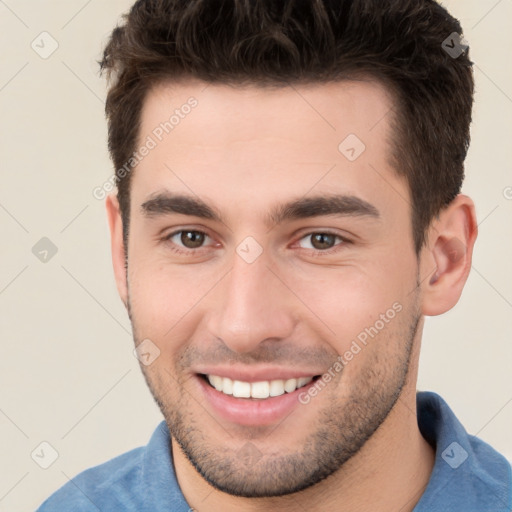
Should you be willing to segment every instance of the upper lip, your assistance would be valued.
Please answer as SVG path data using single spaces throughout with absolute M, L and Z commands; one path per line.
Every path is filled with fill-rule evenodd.
M 231 380 L 235 380 L 247 382 L 255 382 L 264 381 L 296 379 L 304 377 L 306 378 L 321 375 L 323 372 L 283 368 L 270 367 L 262 368 L 243 368 L 230 365 L 229 366 L 207 367 L 201 367 L 196 369 L 196 373 L 200 374 L 211 375 L 230 378 Z

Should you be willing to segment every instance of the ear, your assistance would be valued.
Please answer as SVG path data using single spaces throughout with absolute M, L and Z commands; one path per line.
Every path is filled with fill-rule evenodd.
M 111 249 L 114 272 L 117 288 L 122 301 L 127 307 L 127 284 L 126 279 L 125 256 L 123 237 L 123 230 L 122 219 L 119 207 L 119 203 L 116 194 L 110 194 L 106 199 L 106 208 L 111 238 Z
M 420 268 L 421 276 L 427 276 L 421 285 L 423 293 L 422 314 L 429 316 L 433 316 L 441 314 L 451 309 L 458 302 L 471 268 L 473 248 L 477 235 L 477 224 L 475 210 L 473 201 L 467 196 L 460 194 L 446 207 L 432 223 L 429 229 L 426 246 L 422 250 Z

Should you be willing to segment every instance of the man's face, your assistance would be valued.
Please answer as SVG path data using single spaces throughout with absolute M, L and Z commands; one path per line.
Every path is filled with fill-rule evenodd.
M 383 88 L 370 82 L 349 82 L 311 87 L 289 87 L 273 90 L 253 87 L 242 89 L 194 82 L 157 87 L 149 95 L 143 109 L 139 146 L 152 138 L 156 144 L 133 172 L 128 253 L 128 303 L 136 343 L 145 342 L 158 357 L 143 369 L 151 391 L 161 408 L 174 439 L 200 474 L 217 489 L 239 496 L 278 496 L 306 488 L 336 471 L 361 448 L 390 413 L 406 381 L 412 347 L 419 342 L 420 298 L 418 288 L 418 264 L 413 245 L 408 185 L 388 165 L 391 101 Z M 202 375 L 209 374 L 240 380 L 236 390 L 282 394 L 282 385 L 273 381 L 322 376 L 326 371 L 332 378 L 312 381 L 296 391 L 266 398 L 233 397 L 213 388 Z M 177 108 L 181 114 L 167 135 L 161 126 Z M 181 108 L 191 96 L 198 100 L 194 108 Z M 190 210 L 192 203 L 201 201 L 209 207 Z M 190 201 L 174 201 L 170 196 L 186 196 Z M 252 386 L 255 381 L 270 382 Z

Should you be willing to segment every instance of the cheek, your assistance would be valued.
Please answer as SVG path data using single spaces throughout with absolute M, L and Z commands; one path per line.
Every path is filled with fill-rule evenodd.
M 387 320 L 394 319 L 397 309 L 401 309 L 406 297 L 402 290 L 406 289 L 403 272 L 401 277 L 382 272 L 380 267 L 371 272 L 371 265 L 364 268 L 353 265 L 339 268 L 312 268 L 307 277 L 287 273 L 286 282 L 293 283 L 291 287 L 303 305 L 300 306 L 308 316 L 314 319 L 315 323 L 324 325 L 322 332 L 332 343 L 339 353 L 348 349 L 351 342 L 361 333 L 378 323 L 377 328 L 384 322 L 388 325 Z M 311 311 L 315 316 L 311 317 Z
M 129 291 L 132 316 L 140 336 L 159 339 L 174 335 L 178 328 L 182 329 L 193 318 L 198 306 L 218 279 L 218 273 L 205 272 L 197 267 L 175 265 L 171 266 L 146 259 L 144 261 L 133 258 L 132 268 L 129 273 Z

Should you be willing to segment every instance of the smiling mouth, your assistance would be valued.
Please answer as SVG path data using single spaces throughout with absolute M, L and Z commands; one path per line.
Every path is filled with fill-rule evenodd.
M 246 382 L 218 376 L 214 375 L 198 374 L 200 378 L 206 381 L 209 386 L 226 395 L 238 398 L 256 400 L 264 400 L 270 398 L 281 396 L 287 393 L 292 393 L 298 389 L 302 388 L 321 377 L 320 375 L 310 377 L 306 377 L 287 379 L 279 379 L 267 381 L 251 382 Z

